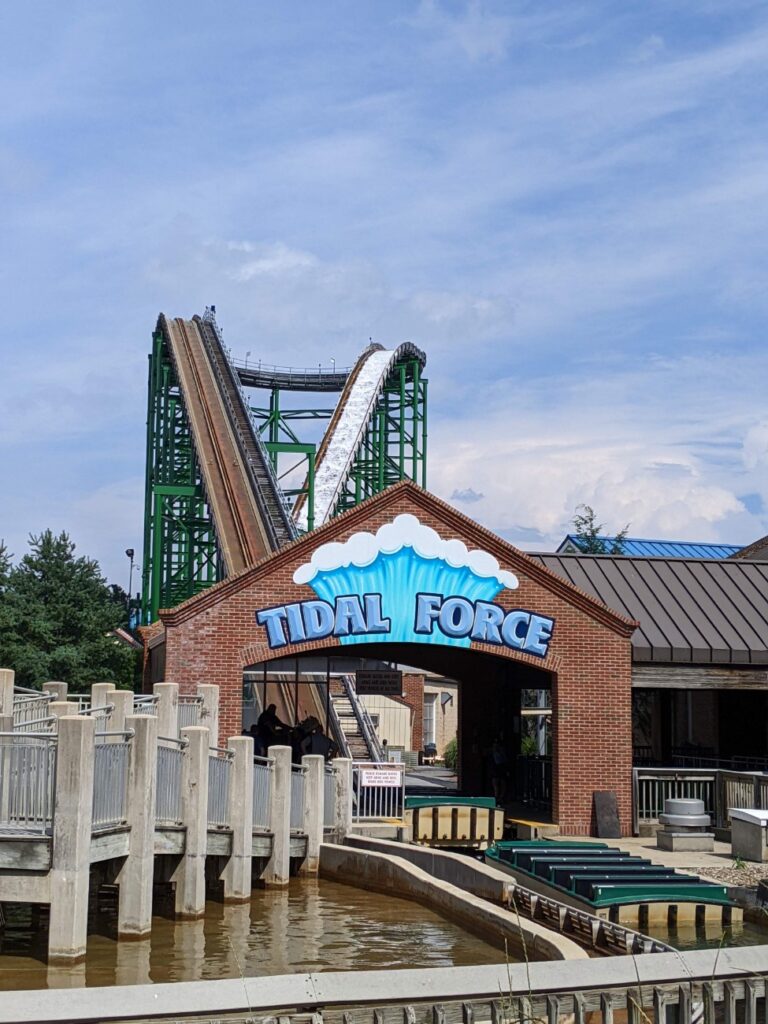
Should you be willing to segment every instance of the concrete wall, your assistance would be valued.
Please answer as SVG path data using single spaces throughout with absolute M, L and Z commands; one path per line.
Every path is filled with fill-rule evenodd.
M 354 878 L 356 885 L 420 902 L 427 908 L 461 924 L 466 929 L 503 948 L 505 944 L 511 956 L 518 960 L 585 959 L 587 953 L 571 940 L 547 929 L 537 923 L 524 920 L 478 896 L 466 892 L 449 882 L 436 879 L 421 868 L 391 854 L 348 846 L 323 844 L 320 849 L 320 876 L 344 882 Z

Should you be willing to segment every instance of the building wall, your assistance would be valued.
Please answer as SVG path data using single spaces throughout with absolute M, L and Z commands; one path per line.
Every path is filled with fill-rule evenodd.
M 267 644 L 265 631 L 254 623 L 254 610 L 316 597 L 310 586 L 294 584 L 293 574 L 319 544 L 343 540 L 362 530 L 373 532 L 398 514 L 410 512 L 444 537 L 461 539 L 469 549 L 484 548 L 520 578 L 517 590 L 501 590 L 495 601 L 506 609 L 529 608 L 556 620 L 546 659 L 503 647 L 473 642 L 470 652 L 481 651 L 493 657 L 546 672 L 553 684 L 553 812 L 564 833 L 589 834 L 593 823 L 593 792 L 608 789 L 616 792 L 623 829 L 631 829 L 631 655 L 629 638 L 635 627 L 451 507 L 407 482 L 393 487 L 291 545 L 264 562 L 205 591 L 175 609 L 160 613 L 166 629 L 166 679 L 178 682 L 183 692 L 191 692 L 202 681 L 221 686 L 220 741 L 241 732 L 242 668 L 277 656 Z M 280 657 L 339 646 L 331 636 L 315 643 L 283 646 Z M 413 748 L 421 743 L 421 714 L 414 717 Z
M 370 714 L 378 716 L 378 725 L 375 729 L 380 740 L 386 740 L 389 747 L 412 751 L 412 732 L 411 725 L 412 713 L 409 707 L 383 695 L 364 695 L 360 698 Z
M 459 712 L 459 684 L 454 680 L 426 678 L 424 689 L 425 701 L 428 694 L 434 695 L 436 703 L 435 710 L 435 739 L 438 757 L 442 757 L 448 743 L 457 736 Z M 449 701 L 443 702 L 442 696 L 447 693 L 452 697 Z

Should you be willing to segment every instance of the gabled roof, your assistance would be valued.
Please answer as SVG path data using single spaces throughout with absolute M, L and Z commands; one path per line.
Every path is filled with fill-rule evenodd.
M 716 559 L 734 557 L 742 549 L 737 545 L 689 542 L 633 538 L 628 537 L 622 540 L 622 554 L 628 556 L 642 556 L 676 558 L 712 558 Z M 581 553 L 578 535 L 568 534 L 557 548 L 557 554 Z M 601 536 L 597 539 L 605 544 L 608 550 L 615 541 L 615 537 Z
M 309 552 L 354 526 L 363 528 L 371 516 L 392 506 L 402 511 L 403 498 L 407 498 L 415 511 L 423 510 L 442 522 L 446 530 L 455 530 L 477 545 L 487 550 L 513 569 L 517 568 L 528 577 L 620 635 L 628 637 L 636 624 L 626 619 L 621 613 L 609 608 L 592 594 L 579 589 L 546 567 L 538 560 L 523 552 L 434 495 L 408 480 L 404 480 L 377 494 L 311 532 L 286 545 L 277 552 L 241 572 L 211 586 L 172 609 L 160 609 L 160 617 L 165 626 L 175 625 L 192 617 L 226 597 L 248 586 L 294 560 L 299 549 L 304 548 Z
M 618 556 L 540 554 L 535 556 L 548 568 L 626 616 L 637 620 L 639 625 L 632 638 L 633 660 L 637 662 L 672 662 L 697 664 L 768 665 L 768 561 L 744 561 L 719 559 L 637 558 Z
M 768 536 L 765 536 L 740 549 L 728 557 L 735 559 L 756 560 L 763 560 L 768 558 Z

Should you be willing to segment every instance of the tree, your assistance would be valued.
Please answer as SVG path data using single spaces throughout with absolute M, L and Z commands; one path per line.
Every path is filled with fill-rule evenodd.
M 115 600 L 95 560 L 75 556 L 75 545 L 64 531 L 58 536 L 47 530 L 38 536 L 30 536 L 30 550 L 17 566 L 7 571 L 4 589 L 2 583 L 2 558 L 0 562 L 0 664 L 15 670 L 17 684 L 34 687 L 50 680 L 65 680 L 73 691 L 81 691 L 97 681 L 110 681 L 120 686 L 132 687 L 135 653 L 111 636 L 111 631 L 125 620 L 125 607 Z
M 603 530 L 603 524 L 597 522 L 597 515 L 591 506 L 581 503 L 577 508 L 572 523 L 575 531 L 576 543 L 582 553 L 619 555 L 624 553 L 624 542 L 627 536 L 629 528 L 629 523 L 606 544 L 606 539 L 601 534 Z

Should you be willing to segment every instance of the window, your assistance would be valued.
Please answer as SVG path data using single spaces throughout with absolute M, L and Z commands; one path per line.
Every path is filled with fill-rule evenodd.
M 438 694 L 424 694 L 423 724 L 423 740 L 424 744 L 436 744 L 436 733 L 435 712 Z

